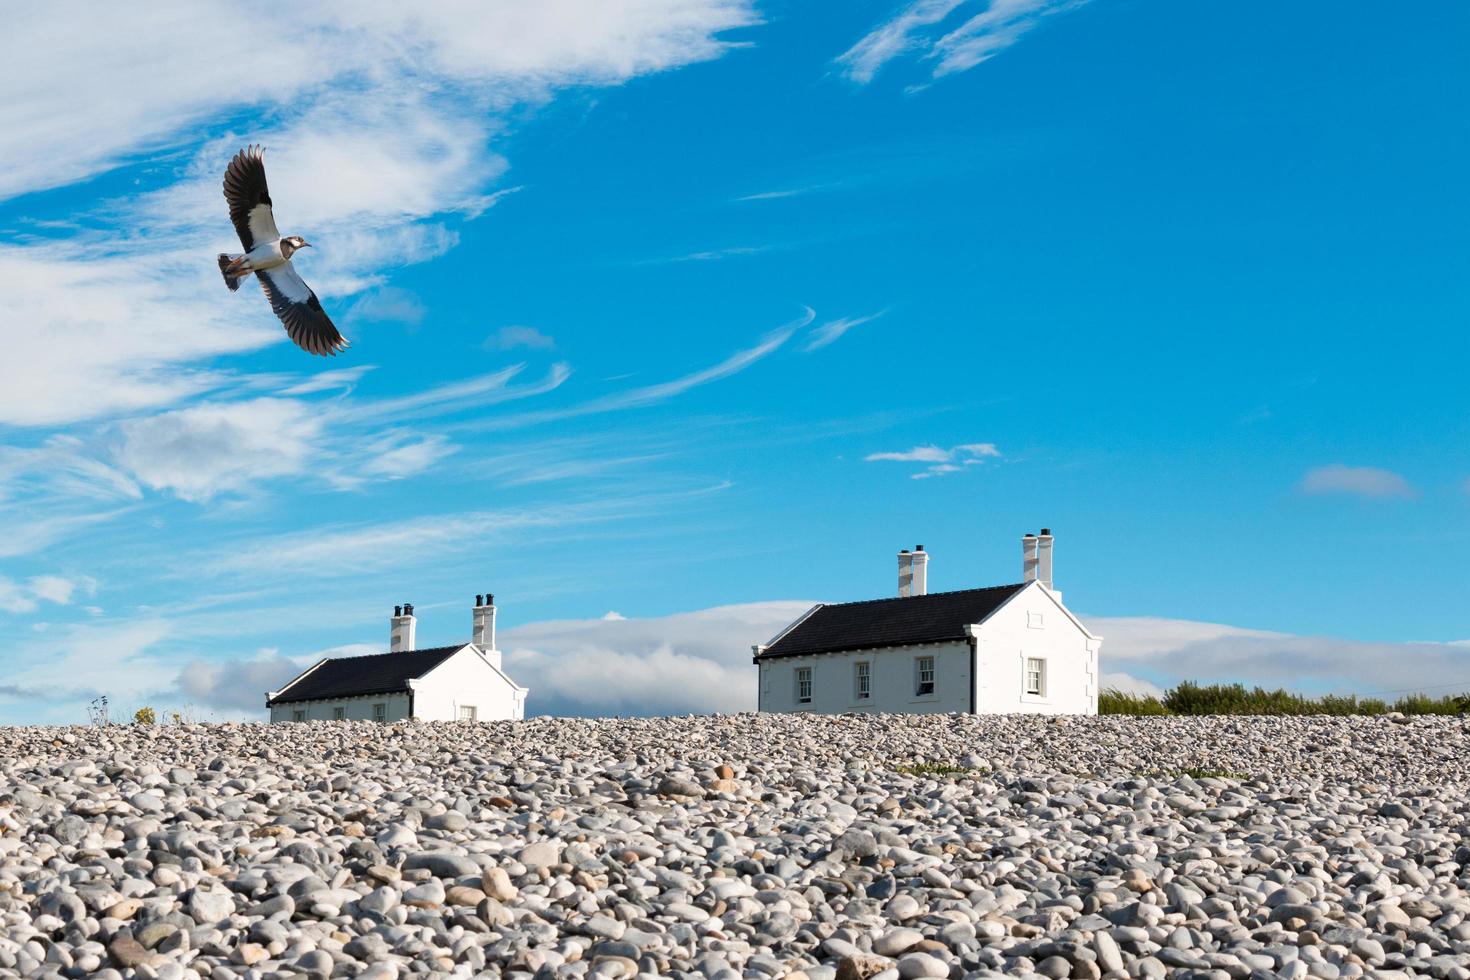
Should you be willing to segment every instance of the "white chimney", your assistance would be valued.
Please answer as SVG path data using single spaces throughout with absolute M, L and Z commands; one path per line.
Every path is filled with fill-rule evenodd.
M 472 641 L 497 667 L 501 664 L 500 653 L 496 647 L 496 611 L 493 594 L 476 595 L 476 604 L 473 610 L 473 624 Z
M 390 652 L 406 652 L 415 650 L 416 620 L 413 614 L 413 607 L 410 603 L 394 607 L 394 613 L 390 621 Z
M 1050 590 L 1053 588 L 1053 546 L 1054 538 L 1049 528 L 1042 528 L 1037 540 L 1037 576 L 1043 586 Z
M 912 555 L 906 548 L 898 552 L 898 572 L 899 582 L 898 593 L 899 597 L 908 597 L 912 594 L 913 574 L 913 566 Z
M 1038 565 L 1038 538 L 1029 532 L 1023 536 L 1023 581 L 1028 583 L 1037 579 Z
M 915 596 L 927 595 L 927 564 L 929 556 L 921 543 L 915 549 L 911 556 L 911 575 L 912 587 L 911 594 Z

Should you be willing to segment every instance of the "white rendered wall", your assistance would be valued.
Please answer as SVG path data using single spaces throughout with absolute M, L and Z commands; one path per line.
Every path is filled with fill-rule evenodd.
M 475 706 L 477 720 L 521 720 L 524 716 L 524 694 L 491 666 L 472 648 L 466 647 L 414 682 L 414 715 L 425 721 L 458 721 L 460 705 Z
M 407 694 L 397 693 L 330 700 L 280 704 L 270 707 L 270 722 L 289 722 L 295 720 L 294 711 L 305 711 L 307 721 L 330 720 L 336 718 L 333 708 L 342 707 L 348 720 L 374 720 L 373 705 L 385 704 L 386 722 L 404 721 L 409 717 L 409 700 Z
M 970 647 L 966 641 L 784 658 L 759 664 L 759 710 L 775 712 L 807 711 L 822 713 L 865 711 L 896 713 L 927 713 L 968 712 L 970 708 Z M 933 656 L 935 664 L 935 689 L 933 695 L 916 695 L 917 658 Z M 813 672 L 812 703 L 798 703 L 796 673 L 797 667 L 811 667 Z M 856 663 L 870 663 L 872 698 L 860 701 L 856 696 Z
M 1100 641 L 1088 637 L 1038 583 L 1020 593 L 983 623 L 979 634 L 978 655 L 979 662 L 977 708 L 980 713 L 1096 714 L 1097 710 L 1098 648 Z M 1045 661 L 1045 686 L 1041 697 L 1025 693 L 1025 659 L 1037 656 Z

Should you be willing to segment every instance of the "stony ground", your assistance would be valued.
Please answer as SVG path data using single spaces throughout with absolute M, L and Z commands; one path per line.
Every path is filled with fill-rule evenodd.
M 11 976 L 282 977 L 457 975 L 616 978 L 644 975 L 831 980 L 982 976 L 1286 978 L 1417 975 L 1470 979 L 1470 726 L 1457 719 L 1197 719 L 729 716 L 654 720 L 545 720 L 517 724 L 204 726 L 0 729 L 0 972 Z

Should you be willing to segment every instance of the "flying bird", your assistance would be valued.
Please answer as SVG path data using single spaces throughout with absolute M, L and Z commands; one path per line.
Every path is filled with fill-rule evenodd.
M 350 346 L 323 309 L 316 295 L 297 273 L 290 261 L 295 252 L 311 245 L 300 236 L 281 237 L 276 225 L 266 181 L 262 146 L 251 146 L 239 151 L 227 166 L 223 186 L 231 218 L 245 252 L 241 254 L 218 254 L 219 268 L 229 289 L 234 292 L 244 278 L 255 273 L 276 316 L 281 320 L 291 340 L 311 355 L 333 355 Z

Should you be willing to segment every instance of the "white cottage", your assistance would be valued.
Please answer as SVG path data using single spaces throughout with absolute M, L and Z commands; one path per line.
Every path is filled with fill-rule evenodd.
M 268 692 L 266 701 L 272 722 L 327 720 L 369 720 L 388 722 L 412 719 L 438 721 L 522 720 L 528 688 L 519 686 L 503 671 L 501 654 L 495 645 L 495 608 L 493 595 L 476 596 L 473 612 L 473 635 L 469 643 L 420 650 L 415 648 L 416 622 L 411 603 L 395 608 L 390 624 L 390 653 L 320 660 L 278 691 Z
M 1011 713 L 1096 714 L 1098 699 L 1098 654 L 1101 642 L 1063 604 L 1052 578 L 1053 535 L 1047 530 L 1023 537 L 1023 582 L 935 594 L 927 593 L 927 554 L 922 547 L 899 553 L 899 597 L 815 606 L 769 642 L 753 647 L 759 675 L 758 710 L 777 712 Z

